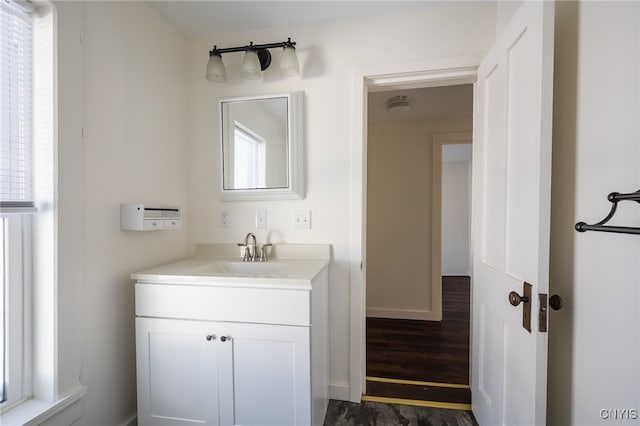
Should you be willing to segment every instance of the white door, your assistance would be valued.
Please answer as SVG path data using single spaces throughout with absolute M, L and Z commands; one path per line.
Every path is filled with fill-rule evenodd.
M 479 68 L 476 86 L 476 113 L 474 130 L 473 227 L 473 288 L 472 401 L 473 411 L 480 425 L 545 425 L 546 419 L 547 334 L 539 330 L 538 319 L 539 304 L 538 293 L 548 294 L 551 161 L 551 142 L 554 4 L 550 2 L 524 2 Z M 523 304 L 513 307 L 507 297 L 512 290 L 522 295 L 524 281 L 532 284 L 531 311 L 531 332 L 522 327 Z

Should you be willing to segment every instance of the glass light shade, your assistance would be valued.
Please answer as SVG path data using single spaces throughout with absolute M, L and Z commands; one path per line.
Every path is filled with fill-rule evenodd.
M 262 72 L 260 62 L 258 58 L 257 52 L 254 50 L 247 50 L 244 57 L 242 64 L 242 73 L 245 79 L 253 80 L 257 80 L 262 78 Z
M 297 56 L 294 47 L 284 47 L 280 63 L 280 68 L 284 75 L 289 76 L 295 76 L 299 74 L 299 64 Z
M 210 55 L 206 71 L 206 79 L 212 82 L 225 82 L 227 79 L 225 67 L 223 62 L 221 56 L 217 55 Z

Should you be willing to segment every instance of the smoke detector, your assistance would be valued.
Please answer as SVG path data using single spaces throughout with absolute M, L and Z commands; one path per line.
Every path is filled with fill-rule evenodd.
M 387 112 L 394 114 L 402 114 L 408 112 L 410 109 L 410 98 L 405 95 L 397 95 L 399 96 L 393 96 L 386 101 Z

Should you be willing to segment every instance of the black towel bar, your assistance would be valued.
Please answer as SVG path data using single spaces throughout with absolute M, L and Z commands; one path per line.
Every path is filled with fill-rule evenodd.
M 606 217 L 596 224 L 590 225 L 583 222 L 579 222 L 575 224 L 576 231 L 581 232 L 592 231 L 618 233 L 633 234 L 640 235 L 640 227 L 608 226 L 604 226 L 614 215 L 616 211 L 618 202 L 623 201 L 635 201 L 640 203 L 640 190 L 637 191 L 632 193 L 623 193 L 613 192 L 608 195 L 607 198 L 612 204 L 611 208 Z

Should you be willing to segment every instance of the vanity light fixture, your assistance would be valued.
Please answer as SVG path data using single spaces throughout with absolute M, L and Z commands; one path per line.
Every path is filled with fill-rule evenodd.
M 387 111 L 393 114 L 404 114 L 410 110 L 410 98 L 405 95 L 401 95 L 397 96 L 394 96 L 388 99 L 386 102 Z
M 245 51 L 245 56 L 242 63 L 242 74 L 245 79 L 256 80 L 262 78 L 263 72 L 271 65 L 271 54 L 268 49 L 282 47 L 283 51 L 280 64 L 281 71 L 287 76 L 294 76 L 299 74 L 299 64 L 295 49 L 296 43 L 289 38 L 284 42 L 254 45 L 253 42 L 246 46 L 226 48 L 218 48 L 217 45 L 209 52 L 209 59 L 206 70 L 206 79 L 212 82 L 223 82 L 227 80 L 226 70 L 222 58 L 222 53 Z

